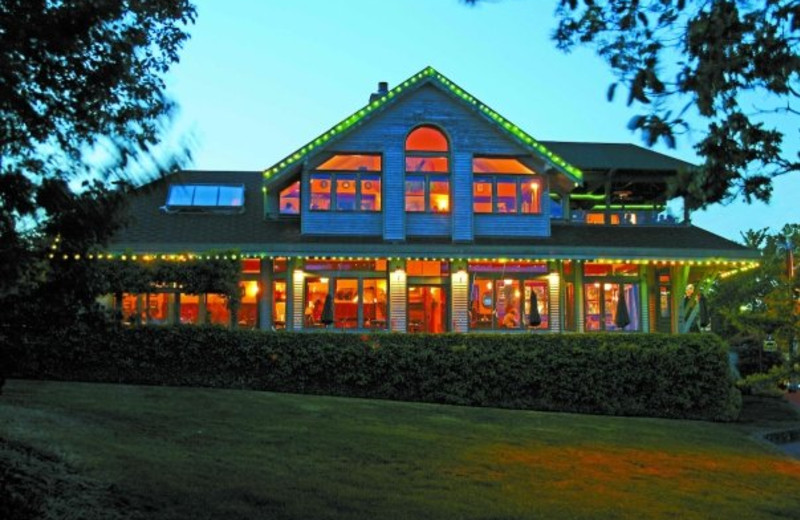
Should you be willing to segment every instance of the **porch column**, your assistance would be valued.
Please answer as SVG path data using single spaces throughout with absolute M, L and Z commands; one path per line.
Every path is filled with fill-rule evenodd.
M 204 325 L 209 322 L 208 318 L 207 299 L 207 293 L 203 293 L 198 295 L 198 324 Z M 229 306 L 229 308 L 232 312 L 232 306 Z M 230 329 L 230 322 L 229 324 L 228 324 Z
M 681 333 L 683 326 L 683 322 L 684 306 L 683 301 L 689 277 L 689 265 L 677 266 L 672 267 L 671 272 L 672 307 L 673 311 L 671 318 L 671 331 L 674 333 Z
M 173 292 L 168 295 L 167 306 L 168 311 L 167 318 L 167 324 L 180 324 L 180 292 Z
M 391 331 L 405 332 L 407 325 L 407 279 L 405 269 L 405 261 L 401 259 L 395 259 L 388 262 L 389 278 L 390 327 Z
M 468 331 L 469 315 L 468 316 L 469 284 L 469 278 L 466 262 L 460 261 L 450 263 L 451 277 L 451 315 L 452 325 L 451 330 L 454 332 L 459 332 L 463 333 Z
M 548 279 L 549 283 L 549 298 L 550 302 L 549 309 L 549 327 L 551 332 L 562 332 L 562 312 L 561 298 L 562 288 L 561 278 L 560 261 L 550 262 Z
M 650 297 L 648 265 L 640 265 L 639 271 L 640 289 L 641 328 L 642 332 L 651 332 L 650 315 Z
M 303 328 L 304 312 L 303 304 L 305 275 L 301 268 L 300 259 L 296 257 L 287 260 L 287 266 L 291 279 L 287 281 L 286 313 L 287 317 L 287 330 L 300 330 Z
M 268 330 L 272 329 L 273 317 L 273 261 L 264 257 L 260 262 L 260 271 L 259 284 L 261 289 L 258 299 L 258 328 L 261 330 Z
M 573 266 L 574 276 L 574 312 L 577 332 L 585 332 L 584 289 L 583 275 L 584 263 L 583 261 L 575 261 Z

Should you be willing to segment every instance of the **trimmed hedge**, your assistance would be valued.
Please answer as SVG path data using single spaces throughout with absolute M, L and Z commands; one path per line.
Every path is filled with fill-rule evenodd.
M 220 387 L 470 405 L 605 414 L 717 420 L 735 420 L 742 403 L 729 371 L 726 345 L 716 335 L 606 334 L 446 334 L 442 335 L 313 333 L 231 331 L 215 327 L 174 326 L 124 328 L 96 331 L 86 329 L 58 330 L 37 339 L 28 338 L 16 348 L 16 377 L 141 384 Z

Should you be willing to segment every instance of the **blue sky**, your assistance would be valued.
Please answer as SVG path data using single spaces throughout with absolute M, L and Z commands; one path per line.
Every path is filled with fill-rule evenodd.
M 179 63 L 167 77 L 169 91 L 182 107 L 175 132 L 191 136 L 194 148 L 192 168 L 212 170 L 263 170 L 364 105 L 379 81 L 388 81 L 391 88 L 429 64 L 538 139 L 557 140 L 642 143 L 626 128 L 627 121 L 638 112 L 621 101 L 606 102 L 606 89 L 613 80 L 605 64 L 586 49 L 563 55 L 548 38 L 556 24 L 553 12 L 557 0 L 498 0 L 471 8 L 455 0 L 197 0 L 198 18 Z M 784 223 L 800 221 L 795 201 L 800 193 L 800 181 L 795 174 L 778 180 L 772 204 L 734 204 L 693 214 L 695 224 L 736 240 L 741 230 L 765 227 L 781 228 Z M 689 139 L 683 137 L 674 151 L 659 146 L 657 150 L 692 162 L 696 159 Z

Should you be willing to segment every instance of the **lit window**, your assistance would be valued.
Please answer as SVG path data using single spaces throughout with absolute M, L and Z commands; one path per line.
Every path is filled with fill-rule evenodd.
M 167 209 L 179 209 L 194 208 L 203 209 L 226 208 L 241 208 L 244 204 L 244 185 L 184 184 L 170 186 L 167 198 Z
M 437 129 L 431 126 L 422 126 L 417 128 L 408 135 L 406 142 L 406 151 L 435 152 L 448 152 L 448 143 L 444 134 Z
M 448 172 L 448 157 L 406 157 L 406 172 L 437 172 L 444 173 Z
M 425 212 L 425 176 L 409 176 L 406 177 L 405 186 L 405 210 L 408 212 Z
M 406 212 L 421 212 L 448 213 L 450 209 L 450 185 L 448 176 L 449 170 L 449 157 L 446 155 L 449 149 L 447 138 L 441 131 L 431 126 L 421 126 L 412 131 L 407 137 L 405 165 L 406 173 Z
M 362 211 L 381 211 L 381 178 L 379 175 L 371 174 L 361 175 L 361 205 L 360 207 Z
M 282 214 L 295 215 L 300 213 L 300 182 L 296 181 L 284 189 L 280 192 L 280 213 Z
M 313 173 L 310 178 L 310 189 L 311 193 L 310 202 L 310 209 L 324 211 L 330 210 L 331 196 L 331 175 L 327 174 Z
M 337 154 L 322 163 L 311 176 L 311 197 L 309 204 L 310 210 L 327 211 L 333 209 L 344 212 L 361 211 L 376 212 L 381 210 L 381 176 L 377 173 L 368 172 L 381 172 L 381 156 L 376 154 Z
M 542 212 L 542 205 L 541 198 L 544 190 L 541 177 L 537 176 L 535 171 L 516 158 L 502 157 L 487 157 L 475 156 L 473 160 L 473 172 L 475 176 L 473 184 L 473 209 L 474 213 L 525 214 L 538 214 Z
M 473 211 L 476 213 L 492 213 L 493 203 L 493 196 L 492 192 L 493 188 L 492 178 L 478 178 L 476 177 L 473 183 Z
M 381 171 L 381 156 L 376 154 L 337 154 L 324 162 L 315 169 L 320 170 L 345 171 L 366 171 L 377 172 Z
M 339 174 L 336 178 L 336 207 L 337 211 L 352 211 L 356 210 L 356 176 L 353 174 Z
M 479 174 L 482 173 L 497 173 L 520 174 L 531 174 L 536 173 L 517 159 L 511 158 L 475 157 L 473 160 L 473 173 Z
M 438 213 L 445 213 L 449 212 L 449 179 L 441 179 L 434 177 L 430 177 L 430 211 Z
M 528 214 L 536 214 L 541 213 L 541 182 L 537 179 L 532 180 L 524 179 L 520 183 L 521 193 L 521 212 Z
M 515 179 L 507 180 L 505 179 L 501 180 L 497 179 L 497 189 L 496 212 L 499 213 L 517 213 L 517 183 Z
M 358 310 L 359 304 L 358 283 L 358 279 L 337 279 L 335 282 L 334 305 L 334 324 L 335 328 L 357 328 L 358 324 Z
M 548 315 L 549 309 L 549 285 L 545 279 L 528 279 L 517 273 L 500 273 L 494 274 L 475 274 L 471 284 L 470 297 L 470 329 L 499 329 L 504 330 L 549 329 Z M 534 302 L 536 311 L 532 312 Z

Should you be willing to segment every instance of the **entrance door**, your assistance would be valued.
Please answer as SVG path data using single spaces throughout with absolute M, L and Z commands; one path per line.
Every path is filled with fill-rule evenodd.
M 445 288 L 441 285 L 409 285 L 408 290 L 408 332 L 442 333 L 447 331 L 447 298 Z
M 669 271 L 667 268 L 666 270 L 659 270 L 656 272 L 658 292 L 656 297 L 658 298 L 656 316 L 656 331 L 667 333 L 671 332 L 671 314 L 672 306 L 671 283 Z

